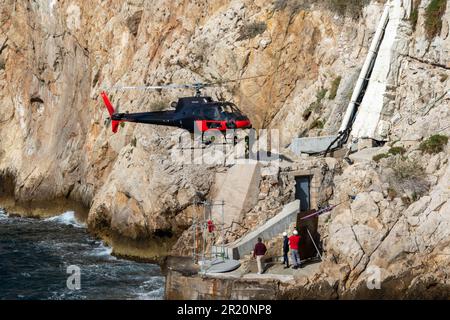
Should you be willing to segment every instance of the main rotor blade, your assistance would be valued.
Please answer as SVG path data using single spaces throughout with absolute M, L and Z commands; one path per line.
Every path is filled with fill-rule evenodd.
M 232 82 L 236 82 L 244 80 L 248 80 L 262 77 L 266 77 L 270 75 L 270 74 L 268 75 L 262 75 L 246 77 L 234 79 L 219 81 L 211 83 L 208 83 L 208 85 L 215 86 L 223 84 Z
M 203 83 L 201 82 L 186 84 L 172 84 L 152 86 L 127 86 L 117 85 L 112 87 L 111 89 L 128 90 L 152 90 L 175 89 L 200 89 L 208 87 L 220 86 L 220 85 L 228 83 L 235 82 L 270 76 L 268 75 L 260 75 L 256 76 L 253 76 L 234 79 L 225 80 L 213 82 L 207 82 Z
M 131 90 L 159 90 L 168 89 L 187 88 L 191 88 L 191 86 L 190 85 L 182 84 L 169 84 L 169 85 L 149 86 L 116 86 L 112 87 L 112 89 Z

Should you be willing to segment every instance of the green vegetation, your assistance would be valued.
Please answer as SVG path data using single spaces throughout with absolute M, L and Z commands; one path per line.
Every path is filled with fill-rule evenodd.
M 137 141 L 136 137 L 133 137 L 131 141 L 131 146 L 136 147 L 137 143 Z
M 448 79 L 448 75 L 446 74 L 440 74 L 440 82 L 444 82 Z
M 0 70 L 4 70 L 5 68 L 5 63 L 4 59 L 0 58 Z
M 444 150 L 444 147 L 447 145 L 448 141 L 448 137 L 444 135 L 437 134 L 432 136 L 431 136 L 420 144 L 419 148 L 422 152 L 430 154 L 436 154 Z
M 310 129 L 319 128 L 317 129 L 321 129 L 325 126 L 324 125 L 323 121 L 319 119 L 315 119 L 312 123 L 311 122 Z
M 322 101 L 325 96 L 327 92 L 327 89 L 321 88 L 316 94 L 316 101 L 315 101 L 309 105 L 307 109 L 303 112 L 302 116 L 305 121 L 309 119 L 310 115 L 314 112 L 316 112 L 320 110 L 322 106 Z
M 386 158 L 390 157 L 389 156 L 389 155 L 385 153 L 381 153 L 381 154 L 374 155 L 372 159 L 376 162 L 378 163 L 381 159 Z
M 395 161 L 391 162 L 389 167 L 393 170 L 395 177 L 399 179 L 399 180 L 403 180 L 421 177 L 425 176 L 424 175 L 424 170 L 416 161 L 408 159 L 397 158 Z
M 333 11 L 337 12 L 340 16 L 349 16 L 355 19 L 359 18 L 361 16 L 364 6 L 368 4 L 370 0 L 325 0 L 326 5 Z
M 277 0 L 273 2 L 273 12 L 285 10 L 292 16 L 297 14 L 300 10 L 309 8 L 312 3 L 318 3 L 325 6 L 332 11 L 337 13 L 341 16 L 349 16 L 355 19 L 359 18 L 361 16 L 364 6 L 368 4 L 371 0 L 318 0 L 314 1 L 296 0 Z
M 447 0 L 432 0 L 425 10 L 425 28 L 426 34 L 429 39 L 433 39 L 437 35 L 440 33 L 442 26 L 442 17 L 446 10 Z
M 413 3 L 413 8 L 409 19 L 413 30 L 414 32 L 416 29 L 417 23 L 419 15 L 419 7 L 421 0 L 414 0 Z
M 375 155 L 374 155 L 372 159 L 376 162 L 378 162 L 382 159 L 385 158 L 389 158 L 390 156 L 394 156 L 398 155 L 403 156 L 406 152 L 407 151 L 404 147 L 400 147 L 400 146 L 398 147 L 392 147 L 389 149 L 387 153 L 382 153 Z
M 415 160 L 405 158 L 401 156 L 394 156 L 389 159 L 388 168 L 392 170 L 391 173 L 386 172 L 389 182 L 390 187 L 393 191 L 390 193 L 398 195 L 396 194 L 407 195 L 402 197 L 403 202 L 408 205 L 412 202 L 420 198 L 420 196 L 428 192 L 429 184 L 426 179 L 425 171 L 421 165 Z
M 292 16 L 296 15 L 302 8 L 306 9 L 308 4 L 304 2 L 306 1 L 300 0 L 276 0 L 273 5 L 273 11 L 277 12 L 275 11 L 287 10 L 290 14 Z
M 341 76 L 337 76 L 333 81 L 331 85 L 329 96 L 328 98 L 331 100 L 334 100 L 336 96 L 338 88 L 339 88 L 341 80 L 342 80 Z
M 241 27 L 237 41 L 248 40 L 246 39 L 251 39 L 264 32 L 267 28 L 267 26 L 265 22 L 252 22 Z
M 388 152 L 389 154 L 394 155 L 404 155 L 402 154 L 406 153 L 406 149 L 402 147 L 391 147 Z
M 325 96 L 328 90 L 323 88 L 321 88 L 316 94 L 317 101 L 320 102 L 321 102 L 321 101 Z

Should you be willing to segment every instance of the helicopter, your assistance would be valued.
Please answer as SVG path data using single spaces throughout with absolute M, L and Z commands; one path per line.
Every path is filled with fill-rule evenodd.
M 214 101 L 211 97 L 202 95 L 201 90 L 207 87 L 216 86 L 223 83 L 253 78 L 255 77 L 244 78 L 217 83 L 172 84 L 167 85 L 134 87 L 130 86 L 120 87 L 123 89 L 142 89 L 147 90 L 178 89 L 195 89 L 195 96 L 179 98 L 177 102 L 172 102 L 171 106 L 175 110 L 132 113 L 117 113 L 109 99 L 105 91 L 101 91 L 101 96 L 110 116 L 113 134 L 117 132 L 120 124 L 123 122 L 131 122 L 158 125 L 176 127 L 184 129 L 193 134 L 196 130 L 203 134 L 209 130 L 215 130 L 220 132 L 225 135 L 226 130 L 239 129 L 251 129 L 252 125 L 249 119 L 234 103 L 226 101 Z

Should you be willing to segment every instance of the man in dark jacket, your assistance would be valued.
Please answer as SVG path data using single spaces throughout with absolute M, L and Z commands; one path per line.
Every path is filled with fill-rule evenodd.
M 289 268 L 289 260 L 288 256 L 289 250 L 289 239 L 286 232 L 283 232 L 283 264 L 285 264 L 285 269 Z
M 262 243 L 262 239 L 259 236 L 258 241 L 258 242 L 255 246 L 253 256 L 256 258 L 257 262 L 258 270 L 258 274 L 262 274 L 263 272 L 262 259 L 264 256 L 267 250 L 266 246 Z

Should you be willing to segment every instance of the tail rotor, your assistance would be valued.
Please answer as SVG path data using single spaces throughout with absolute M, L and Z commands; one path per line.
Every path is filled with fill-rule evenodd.
M 112 132 L 115 133 L 118 131 L 118 127 L 120 122 L 116 120 L 112 120 L 112 117 L 116 112 L 105 92 L 103 91 L 101 94 L 103 101 L 107 109 L 110 116 L 108 119 L 106 124 L 109 125 L 110 122 L 112 126 Z

